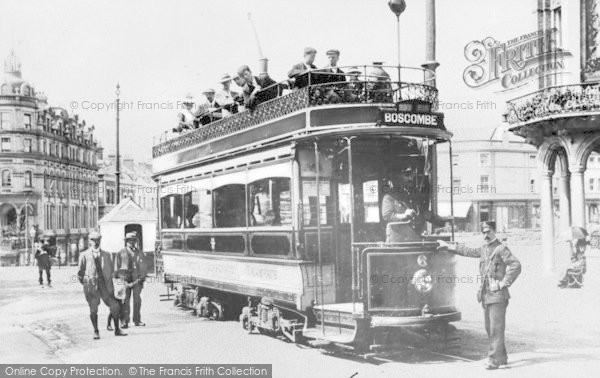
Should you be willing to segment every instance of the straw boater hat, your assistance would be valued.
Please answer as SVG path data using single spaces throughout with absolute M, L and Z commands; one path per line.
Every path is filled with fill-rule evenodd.
M 211 88 L 209 88 L 207 89 L 201 93 L 205 94 L 210 93 L 215 93 L 215 90 Z
M 224 74 L 220 81 L 220 83 L 223 83 L 230 82 L 232 79 L 230 75 L 226 73 L 227 74 Z
M 356 74 L 360 74 L 363 72 L 361 71 L 356 67 L 350 67 L 346 73 L 349 74 L 358 73 Z

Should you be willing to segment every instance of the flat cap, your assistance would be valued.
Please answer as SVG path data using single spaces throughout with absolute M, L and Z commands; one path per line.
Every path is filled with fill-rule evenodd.
M 326 55 L 340 55 L 340 51 L 336 49 L 331 49 L 326 52 Z
M 89 232 L 88 239 L 93 240 L 97 240 L 102 238 L 100 237 L 102 237 L 100 233 L 96 231 Z
M 242 76 L 242 75 L 245 71 L 250 70 L 249 66 L 247 65 L 242 65 L 237 71 L 238 75 L 241 76 Z
M 317 53 L 316 49 L 315 49 L 311 47 L 305 47 L 304 50 L 304 55 L 312 54 L 316 54 Z

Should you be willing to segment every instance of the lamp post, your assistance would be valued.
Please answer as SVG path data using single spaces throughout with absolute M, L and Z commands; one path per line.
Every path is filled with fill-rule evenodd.
M 401 100 L 401 70 L 400 39 L 400 21 L 399 19 L 401 14 L 405 11 L 406 7 L 406 2 L 403 0 L 389 0 L 388 5 L 391 11 L 396 15 L 397 21 L 397 43 L 398 65 L 398 74 L 399 96 Z
M 118 204 L 120 201 L 120 141 L 119 125 L 120 117 L 119 119 L 120 105 L 120 101 L 119 97 L 120 93 L 120 86 L 118 82 L 117 84 L 115 93 L 117 97 L 116 98 L 116 169 L 115 173 L 116 181 L 116 203 Z

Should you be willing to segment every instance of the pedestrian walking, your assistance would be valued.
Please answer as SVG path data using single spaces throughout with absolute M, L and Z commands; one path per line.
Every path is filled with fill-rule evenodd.
M 484 236 L 486 244 L 478 248 L 471 248 L 461 244 L 438 241 L 439 245 L 438 249 L 464 256 L 480 259 L 480 283 L 477 295 L 478 301 L 482 304 L 484 311 L 485 328 L 488 335 L 489 343 L 488 359 L 485 366 L 488 370 L 496 369 L 501 365 L 507 365 L 507 354 L 505 346 L 505 323 L 506 311 L 510 297 L 508 289 L 514 282 L 521 272 L 521 265 L 518 259 L 514 256 L 506 245 L 498 240 L 496 236 L 496 223 L 491 221 L 481 223 L 481 230 Z
M 79 261 L 78 279 L 83 286 L 85 297 L 90 309 L 90 317 L 94 330 L 94 339 L 99 339 L 98 322 L 98 307 L 101 299 L 109 308 L 114 321 L 114 330 L 115 336 L 125 336 L 126 334 L 121 331 L 119 323 L 120 310 L 119 305 L 113 295 L 113 265 L 111 259 L 110 253 L 100 249 L 101 236 L 100 233 L 94 231 L 89 234 L 89 238 L 90 248 L 80 254 Z
M 37 261 L 39 276 L 39 283 L 43 288 L 43 272 L 46 271 L 46 276 L 47 286 L 51 288 L 51 255 L 50 257 L 51 250 L 49 244 L 49 236 L 42 236 L 42 244 L 36 243 L 37 245 L 33 248 L 36 248 L 35 257 Z
M 145 323 L 141 321 L 141 294 L 147 273 L 147 268 L 143 251 L 139 250 L 139 242 L 137 233 L 133 232 L 127 234 L 126 237 L 127 248 L 133 253 L 133 281 L 130 285 L 131 289 L 126 294 L 127 297 L 126 304 L 129 308 L 129 296 L 133 293 L 133 322 L 135 326 L 145 326 Z

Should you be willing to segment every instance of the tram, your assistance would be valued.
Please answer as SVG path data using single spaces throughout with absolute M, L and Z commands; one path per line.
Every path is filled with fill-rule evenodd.
M 153 171 L 159 194 L 160 243 L 156 255 L 157 272 L 178 289 L 180 302 L 212 318 L 238 317 L 245 331 L 284 335 L 294 342 L 310 340 L 364 351 L 386 343 L 390 335 L 406 327 L 444 327 L 462 317 L 454 302 L 454 256 L 436 249 L 439 235 L 433 235 L 437 206 L 437 145 L 450 141 L 451 133 L 446 130 L 442 113 L 437 112 L 438 90 L 427 83 L 433 74 L 422 69 L 401 68 L 402 82 L 390 78 L 399 67 L 361 66 L 360 73 L 344 80 L 325 78 L 317 71 L 309 72 L 309 86 L 281 93 L 282 84 L 276 84 L 280 95 L 257 106 L 165 140 L 153 147 Z M 402 198 L 402 205 L 411 209 L 406 220 L 386 217 L 386 194 Z

